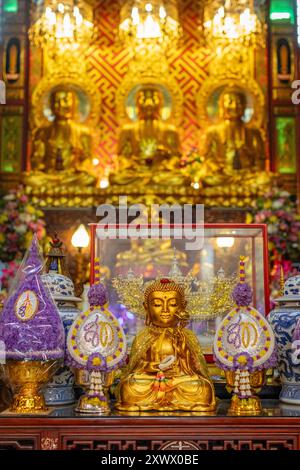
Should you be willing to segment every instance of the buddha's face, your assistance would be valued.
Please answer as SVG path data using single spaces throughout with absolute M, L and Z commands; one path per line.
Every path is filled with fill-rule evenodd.
M 161 102 L 159 92 L 153 89 L 143 89 L 138 93 L 137 97 L 137 101 L 138 115 L 140 119 L 150 119 L 150 118 L 154 119 L 159 117 L 160 108 Z
M 223 118 L 231 120 L 239 120 L 243 117 L 245 110 L 245 103 L 244 96 L 240 93 L 231 91 L 229 92 L 225 92 L 223 96 L 221 101 L 223 110 Z
M 52 109 L 56 119 L 68 119 L 72 118 L 74 114 L 74 110 L 75 98 L 73 91 L 61 90 L 55 92 L 52 97 Z
M 148 305 L 145 307 L 148 311 L 149 318 L 152 323 L 157 326 L 162 327 L 172 327 L 176 326 L 179 321 L 177 315 L 184 310 L 183 305 L 182 298 L 180 293 L 176 291 L 155 291 L 149 294 L 148 301 Z

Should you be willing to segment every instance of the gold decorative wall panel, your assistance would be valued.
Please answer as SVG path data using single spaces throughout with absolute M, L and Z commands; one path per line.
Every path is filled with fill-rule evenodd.
M 101 0 L 95 10 L 95 22 L 98 28 L 98 39 L 90 48 L 88 55 L 88 71 L 97 86 L 102 97 L 102 104 L 100 128 L 101 132 L 99 153 L 103 162 L 110 162 L 116 151 L 119 126 L 116 101 L 117 92 L 130 70 L 131 65 L 130 61 L 131 57 L 130 51 L 125 49 L 118 39 L 118 28 L 120 7 L 118 1 Z M 185 154 L 198 145 L 198 140 L 200 127 L 197 119 L 196 96 L 199 89 L 208 75 L 208 68 L 211 58 L 209 51 L 199 45 L 199 36 L 200 12 L 199 3 L 194 0 L 187 0 L 180 2 L 180 18 L 183 29 L 183 36 L 178 46 L 168 51 L 169 72 L 173 77 L 184 98 L 181 123 L 179 125 L 181 129 L 182 149 Z
M 179 16 L 182 29 L 182 36 L 177 44 L 167 50 L 167 56 L 164 60 L 156 59 L 153 63 L 134 56 L 133 52 L 122 43 L 118 36 L 118 30 L 120 19 L 120 2 L 116 0 L 91 0 L 94 11 L 95 36 L 91 45 L 66 61 L 54 62 L 42 57 L 35 48 L 31 50 L 31 75 L 30 79 L 31 111 L 31 125 L 33 130 L 44 117 L 42 108 L 38 109 L 44 102 L 43 96 L 61 83 L 67 85 L 68 78 L 71 86 L 77 88 L 85 82 L 93 93 L 88 93 L 93 114 L 99 118 L 98 122 L 94 121 L 92 127 L 97 129 L 97 147 L 94 152 L 95 169 L 98 183 L 95 188 L 88 188 L 91 193 L 105 196 L 109 193 L 118 196 L 120 189 L 112 186 L 103 192 L 100 179 L 108 174 L 103 169 L 115 168 L 119 134 L 127 119 L 125 106 L 133 87 L 143 83 L 151 83 L 163 88 L 171 96 L 172 114 L 170 119 L 180 134 L 181 150 L 185 161 L 189 161 L 189 156 L 198 152 L 201 137 L 212 122 L 203 118 L 209 93 L 230 81 L 237 81 L 243 77 L 243 88 L 249 89 L 253 99 L 255 125 L 266 128 L 266 49 L 259 50 L 257 55 L 253 49 L 238 52 L 237 60 L 231 50 L 219 57 L 216 51 L 204 46 L 201 37 L 201 16 L 203 8 L 202 0 L 178 0 Z M 207 197 L 212 204 L 220 204 L 224 199 L 218 200 L 220 190 L 208 188 Z M 170 195 L 179 194 L 179 188 L 187 198 L 189 192 L 195 189 L 180 186 L 176 189 L 170 187 Z M 86 198 L 81 204 L 92 204 L 91 198 Z M 29 138 L 28 155 L 31 154 L 32 143 Z M 43 204 L 53 204 L 52 197 Z M 167 197 L 168 191 L 165 187 L 162 194 Z M 155 195 L 161 191 L 151 187 Z M 236 202 L 228 200 L 227 206 Z M 62 204 L 56 199 L 55 205 Z

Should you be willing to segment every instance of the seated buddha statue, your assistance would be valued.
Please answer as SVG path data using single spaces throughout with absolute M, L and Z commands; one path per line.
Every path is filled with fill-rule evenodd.
M 118 144 L 118 158 L 117 169 L 110 177 L 112 183 L 117 184 L 127 184 L 132 183 L 140 179 L 145 184 L 152 182 L 160 184 L 179 184 L 182 180 L 182 176 L 180 172 L 180 162 L 181 158 L 180 141 L 178 132 L 174 125 L 164 122 L 161 117 L 161 110 L 163 103 L 163 95 L 159 90 L 149 85 L 140 89 L 136 96 L 137 121 L 124 126 L 120 133 Z
M 65 185 L 77 183 L 84 186 L 93 184 L 96 178 L 90 174 L 91 168 L 92 138 L 89 129 L 76 121 L 76 93 L 72 90 L 60 88 L 54 91 L 50 98 L 50 105 L 54 119 L 49 125 L 37 129 L 33 137 L 33 149 L 31 159 L 32 170 L 28 172 L 25 178 L 26 183 L 31 186 L 44 186 L 56 184 L 60 184 Z
M 174 250 L 171 239 L 160 240 L 148 238 L 149 239 L 131 239 L 130 242 L 131 245 L 129 250 L 119 252 L 116 256 L 116 268 L 120 268 L 124 267 L 128 269 L 132 267 L 136 273 L 139 266 L 143 271 L 148 265 L 161 267 L 162 266 L 170 266 L 174 258 Z M 182 266 L 187 266 L 186 257 L 186 253 L 180 251 L 176 251 L 176 256 Z
M 176 410 L 210 412 L 215 410 L 216 403 L 213 385 L 208 375 L 206 363 L 197 338 L 193 332 L 185 327 L 188 321 L 188 316 L 185 311 L 186 305 L 184 290 L 182 286 L 168 279 L 159 279 L 149 285 L 146 289 L 144 295 L 144 308 L 146 312 L 146 326 L 136 337 L 132 345 L 128 364 L 121 376 L 117 391 L 117 398 L 116 409 L 123 411 L 143 411 L 147 410 L 168 411 Z
M 265 171 L 265 152 L 263 140 L 260 130 L 245 124 L 243 119 L 246 108 L 246 97 L 243 91 L 238 88 L 229 85 L 222 93 L 219 99 L 219 122 L 215 125 L 210 126 L 204 134 L 200 147 L 200 153 L 203 159 L 203 164 L 199 166 L 197 178 L 203 181 L 209 186 L 245 182 L 251 182 L 259 184 L 269 181 L 269 177 Z

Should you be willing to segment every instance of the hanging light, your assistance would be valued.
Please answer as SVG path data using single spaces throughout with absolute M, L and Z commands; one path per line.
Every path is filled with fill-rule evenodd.
M 262 44 L 263 40 L 263 34 L 264 28 L 255 11 L 254 4 L 254 0 L 208 0 L 204 10 L 204 34 L 209 45 L 214 48 L 227 45 L 231 43 L 250 45 Z
M 124 4 L 121 10 L 121 18 L 119 28 L 120 38 L 130 46 L 134 47 L 137 51 L 142 51 L 146 49 L 156 52 L 158 48 L 164 50 L 172 43 L 177 40 L 180 34 L 180 26 L 178 16 L 177 2 L 174 0 L 162 1 L 164 0 L 127 0 Z
M 89 43 L 92 38 L 94 30 L 94 26 L 89 16 L 87 11 L 79 1 L 73 0 L 66 0 L 58 2 L 54 0 L 47 0 L 41 11 L 37 11 L 38 17 L 37 21 L 33 24 L 29 30 L 29 37 L 31 41 L 35 46 L 44 48 L 50 50 L 54 50 L 63 52 L 67 50 L 76 50 L 80 45 Z

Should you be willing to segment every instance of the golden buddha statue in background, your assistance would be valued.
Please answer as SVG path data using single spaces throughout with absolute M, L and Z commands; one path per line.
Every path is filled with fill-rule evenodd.
M 174 259 L 175 253 L 181 265 L 182 266 L 187 267 L 188 265 L 186 259 L 187 257 L 185 252 L 179 251 L 174 252 L 174 248 L 172 246 L 172 240 L 170 239 L 161 240 L 148 238 L 149 239 L 131 239 L 130 242 L 131 245 L 129 250 L 119 252 L 116 257 L 116 268 L 125 267 L 128 269 L 132 267 L 136 270 L 136 266 L 144 268 L 149 265 L 153 266 L 170 266 Z
M 128 184 L 142 178 L 144 184 L 151 182 L 159 184 L 179 184 L 183 181 L 180 172 L 180 162 L 181 158 L 180 141 L 178 132 L 174 125 L 164 122 L 161 117 L 161 110 L 163 103 L 163 95 L 158 89 L 150 85 L 146 85 L 138 91 L 136 98 L 137 121 L 124 126 L 120 133 L 118 145 L 118 167 L 116 172 L 111 175 L 111 182 L 117 184 Z M 168 178 L 166 181 L 166 174 Z
M 176 410 L 210 412 L 215 410 L 216 403 L 213 385 L 209 377 L 206 364 L 197 338 L 193 332 L 185 328 L 188 321 L 188 315 L 185 311 L 186 305 L 184 290 L 182 286 L 168 279 L 159 279 L 152 283 L 146 288 L 144 296 L 144 306 L 146 313 L 146 327 L 136 336 L 131 349 L 129 363 L 121 376 L 117 391 L 117 400 L 116 409 L 123 411 L 137 411 L 152 410 L 163 411 Z
M 224 183 L 228 184 L 251 180 L 257 184 L 262 183 L 268 180 L 268 176 L 265 172 L 265 152 L 264 145 L 261 133 L 259 129 L 246 125 L 243 119 L 246 108 L 246 97 L 243 91 L 235 87 L 229 86 L 222 93 L 219 99 L 219 123 L 208 128 L 205 134 L 200 149 L 200 153 L 203 158 L 204 162 L 201 166 L 198 176 L 198 179 L 204 180 L 206 184 L 214 186 Z
M 96 178 L 90 174 L 92 167 L 92 140 L 91 131 L 85 126 L 76 121 L 76 112 L 77 100 L 75 92 L 69 89 L 60 88 L 51 93 L 50 102 L 51 109 L 54 119 L 49 125 L 37 129 L 33 138 L 33 150 L 31 158 L 32 171 L 26 175 L 26 183 L 33 186 L 52 185 L 56 183 L 65 185 L 77 183 L 84 186 L 93 184 Z

